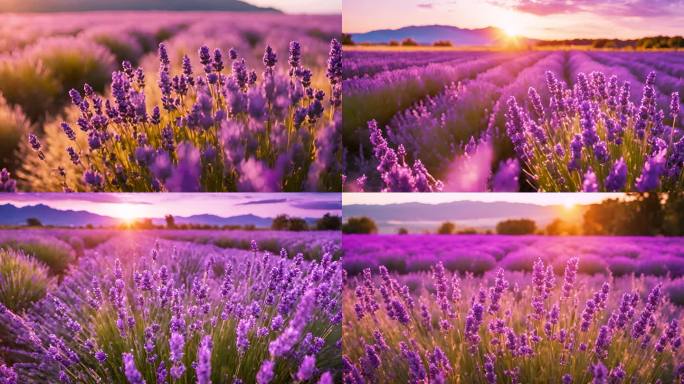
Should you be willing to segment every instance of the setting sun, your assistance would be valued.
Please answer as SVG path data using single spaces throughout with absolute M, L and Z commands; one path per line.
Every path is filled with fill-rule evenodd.
M 135 205 L 131 204 L 118 204 L 115 209 L 113 213 L 123 221 L 129 224 L 133 222 L 140 217 L 140 208 Z
M 507 36 L 513 38 L 513 37 L 517 37 L 520 33 L 520 31 L 519 26 L 512 24 L 507 24 L 501 28 Z

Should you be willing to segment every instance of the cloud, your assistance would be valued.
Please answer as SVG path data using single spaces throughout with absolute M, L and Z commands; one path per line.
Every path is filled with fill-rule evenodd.
M 21 202 L 27 202 L 40 203 L 54 201 L 84 201 L 96 203 L 121 203 L 123 202 L 139 204 L 151 204 L 150 202 L 142 201 L 131 201 L 122 199 L 121 195 L 106 193 L 30 193 L 19 193 L 5 196 L 0 196 L 0 204 L 4 201 Z
M 416 5 L 422 9 L 433 9 L 433 4 L 429 3 L 421 3 Z
M 499 6 L 510 8 L 522 12 L 542 16 L 557 14 L 578 13 L 585 12 L 609 16 L 623 16 L 642 17 L 663 16 L 674 13 L 681 14 L 684 12 L 681 7 L 684 3 L 684 0 L 488 0 L 489 3 Z
M 342 205 L 341 201 L 337 200 L 335 201 L 305 201 L 291 204 L 293 207 L 301 209 L 310 210 L 342 210 Z
M 283 198 L 284 199 L 271 199 L 255 200 L 237 204 L 238 205 L 251 205 L 274 204 L 283 203 L 287 202 L 287 199 Z

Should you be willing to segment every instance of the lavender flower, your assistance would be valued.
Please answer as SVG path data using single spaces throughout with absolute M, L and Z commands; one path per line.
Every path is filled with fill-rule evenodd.
M 131 353 L 123 353 L 124 372 L 129 383 L 134 384 L 145 384 L 145 380 L 143 378 L 141 373 L 136 368 L 133 356 Z
M 256 380 L 257 384 L 266 384 L 270 383 L 274 376 L 274 371 L 275 363 L 270 360 L 264 360 L 256 376 Z
M 308 355 L 304 357 L 304 358 L 297 372 L 296 376 L 297 380 L 302 381 L 306 381 L 310 379 L 313 375 L 316 368 L 316 361 L 315 356 Z
M 196 367 L 197 377 L 197 384 L 211 384 L 211 365 L 212 343 L 212 339 L 210 335 L 207 335 L 202 338 L 197 355 L 197 363 Z

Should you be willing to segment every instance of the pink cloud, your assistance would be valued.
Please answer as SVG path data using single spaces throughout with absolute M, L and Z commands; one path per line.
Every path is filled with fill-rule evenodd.
M 684 0 L 488 0 L 491 4 L 508 7 L 523 12 L 543 16 L 555 14 L 586 12 L 614 16 L 639 16 L 643 17 L 664 16 L 668 14 L 684 15 Z

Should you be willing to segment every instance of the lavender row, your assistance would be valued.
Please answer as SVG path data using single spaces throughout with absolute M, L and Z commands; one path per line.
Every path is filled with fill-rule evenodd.
M 306 262 L 300 254 L 290 259 L 284 249 L 278 256 L 259 250 L 255 242 L 249 251 L 224 250 L 211 246 L 179 242 L 157 241 L 131 234 L 125 243 L 116 238 L 88 252 L 56 288 L 24 313 L 16 313 L 3 306 L 0 312 L 0 326 L 3 332 L 2 369 L 3 379 L 16 375 L 15 382 L 35 383 L 46 382 L 158 382 L 198 383 L 221 382 L 267 383 L 288 381 L 331 383 L 338 374 L 340 366 L 340 304 L 341 276 L 339 264 L 327 253 L 320 261 Z

